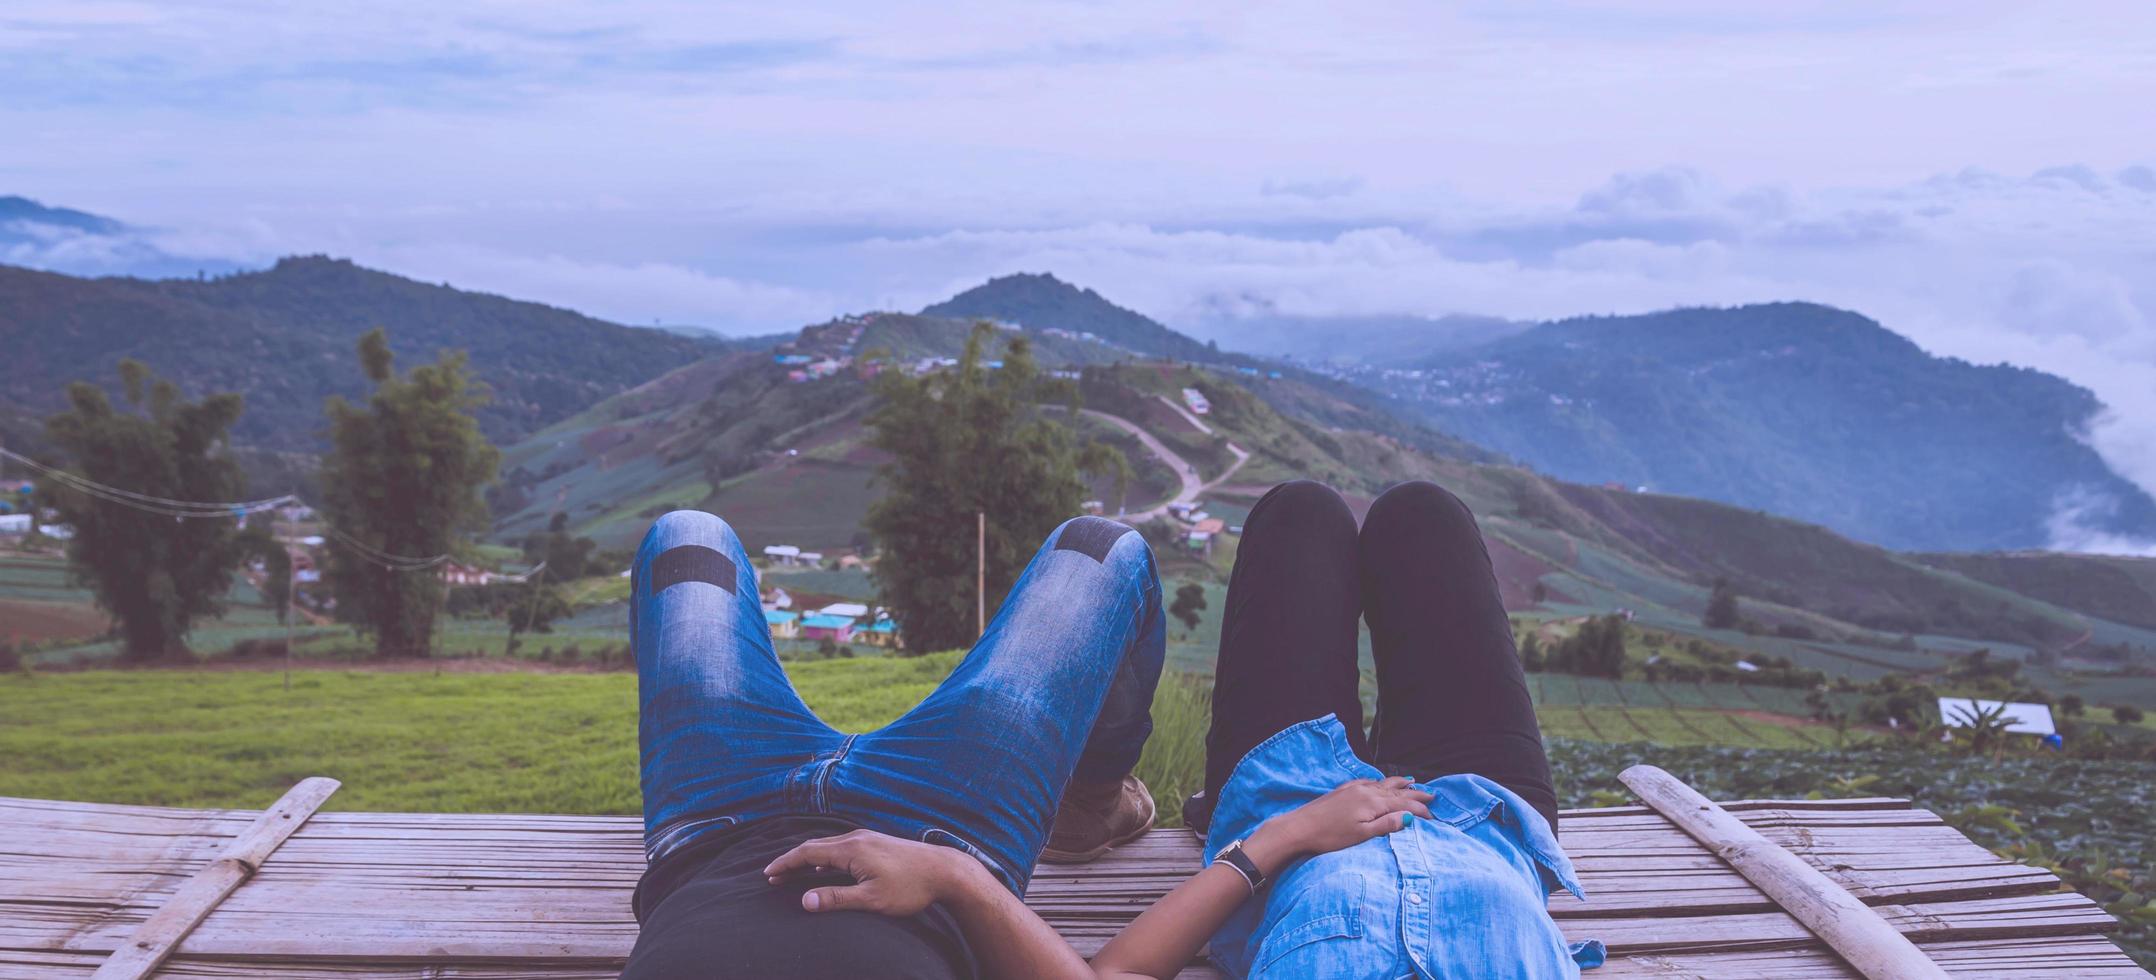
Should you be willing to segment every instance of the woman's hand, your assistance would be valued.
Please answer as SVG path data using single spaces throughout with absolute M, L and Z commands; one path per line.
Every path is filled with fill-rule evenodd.
M 853 878 L 855 884 L 814 887 L 803 893 L 802 907 L 809 912 L 844 910 L 870 911 L 893 916 L 910 916 L 980 884 L 976 879 L 988 875 L 985 867 L 971 857 L 955 849 L 906 840 L 867 830 L 856 830 L 840 836 L 805 841 L 772 862 L 764 872 L 774 886 L 790 875 L 838 872 Z
M 1352 780 L 1312 801 L 1264 822 L 1245 844 L 1266 875 L 1276 874 L 1285 863 L 1300 857 L 1336 851 L 1406 827 L 1411 816 L 1432 817 L 1427 805 L 1433 798 L 1432 794 L 1411 788 L 1408 777 L 1392 777 L 1381 780 Z

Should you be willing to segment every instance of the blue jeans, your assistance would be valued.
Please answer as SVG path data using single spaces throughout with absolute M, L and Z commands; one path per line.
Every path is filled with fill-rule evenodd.
M 1164 660 L 1164 622 L 1154 558 L 1139 533 L 1098 516 L 1076 518 L 1057 528 L 1030 562 L 977 644 L 931 695 L 898 720 L 872 733 L 846 734 L 829 727 L 804 704 L 779 664 L 759 601 L 757 577 L 733 528 L 711 514 L 681 510 L 662 516 L 645 536 L 634 565 L 629 633 L 639 672 L 641 769 L 648 860 L 652 862 L 706 834 L 776 815 L 831 815 L 879 832 L 959 848 L 980 860 L 1022 897 L 1068 782 L 1115 782 L 1132 771 L 1151 729 L 1150 704 Z

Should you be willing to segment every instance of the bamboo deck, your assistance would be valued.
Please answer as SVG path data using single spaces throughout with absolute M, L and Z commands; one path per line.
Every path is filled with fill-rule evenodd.
M 639 821 L 625 817 L 324 812 L 307 821 L 184 939 L 156 976 L 179 978 L 600 978 L 616 975 L 636 935 L 628 898 L 643 868 Z M 1871 905 L 1955 977 L 2148 977 L 2102 935 L 2115 921 L 2045 871 L 2005 862 L 1904 800 L 1727 802 L 1725 808 Z M 1839 978 L 1856 975 L 1809 932 L 1725 863 L 1650 808 L 1636 806 L 1566 811 L 1561 830 L 1592 902 L 1557 896 L 1551 909 L 1568 937 L 1605 941 L 1611 962 L 1589 977 Z M 0 798 L 0 978 L 88 977 L 257 817 L 256 811 L 193 810 Z M 1125 922 L 1197 866 L 1197 848 L 1189 833 L 1164 829 L 1083 868 L 1042 866 L 1028 901 L 1084 952 L 1094 951 Z M 1184 977 L 1218 976 L 1199 962 Z

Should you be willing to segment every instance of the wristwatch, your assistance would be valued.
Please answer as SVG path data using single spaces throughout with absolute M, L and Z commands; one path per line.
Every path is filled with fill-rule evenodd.
M 1267 878 L 1245 851 L 1243 839 L 1236 839 L 1215 855 L 1215 862 L 1228 865 L 1245 878 L 1254 896 L 1267 882 Z

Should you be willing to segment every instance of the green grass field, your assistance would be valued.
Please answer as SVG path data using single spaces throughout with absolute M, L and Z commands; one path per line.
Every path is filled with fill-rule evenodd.
M 192 806 L 260 806 L 308 774 L 331 775 L 347 783 L 334 802 L 346 809 L 635 813 L 640 805 L 636 783 L 636 679 L 630 672 L 446 672 L 313 669 L 295 672 L 288 692 L 278 672 L 262 670 L 91 671 L 0 676 L 0 795 Z M 788 672 L 807 701 L 835 728 L 868 731 L 895 718 L 927 695 L 956 664 L 958 653 L 913 658 L 873 657 L 791 663 Z M 1542 710 L 1545 732 L 1554 737 L 1622 742 L 1803 748 L 1788 729 L 1755 720 L 1731 726 L 1732 716 L 1711 710 L 1548 705 Z M 1140 771 L 1161 800 L 1179 800 L 1201 776 L 1210 689 L 1199 676 L 1170 674 L 1155 701 L 1155 730 Z

